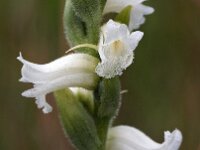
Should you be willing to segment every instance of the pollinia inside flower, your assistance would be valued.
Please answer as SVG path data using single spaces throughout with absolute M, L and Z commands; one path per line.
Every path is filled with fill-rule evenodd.
M 54 93 L 55 98 L 59 112 L 60 118 L 65 132 L 74 146 L 78 150 L 178 150 L 182 141 L 182 133 L 177 129 L 170 133 L 169 131 L 165 132 L 164 142 L 160 144 L 155 142 L 142 132 L 134 127 L 122 126 L 112 127 L 112 124 L 117 115 L 121 105 L 121 90 L 119 78 L 132 63 L 135 56 L 134 52 L 145 34 L 141 31 L 136 31 L 145 21 L 145 16 L 153 13 L 154 9 L 143 4 L 144 0 L 67 0 L 65 5 L 64 16 L 64 28 L 66 37 L 71 47 L 66 55 L 46 64 L 38 64 L 27 61 L 23 58 L 21 53 L 17 58 L 23 65 L 21 71 L 21 76 L 20 82 L 29 83 L 33 83 L 33 88 L 26 90 L 21 95 L 28 98 L 34 98 L 37 105 L 46 114 L 51 112 L 52 108 L 46 99 L 46 95 L 50 93 Z M 109 13 L 116 13 L 114 18 L 108 15 Z M 107 22 L 105 22 L 105 15 L 107 15 Z

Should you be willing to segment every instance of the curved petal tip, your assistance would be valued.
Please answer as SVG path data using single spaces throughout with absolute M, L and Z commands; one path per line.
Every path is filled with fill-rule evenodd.
M 176 129 L 171 133 L 168 131 L 167 130 L 164 134 L 165 138 L 165 142 L 167 148 L 168 146 L 168 149 L 173 150 L 178 150 L 182 142 L 182 134 L 180 130 Z

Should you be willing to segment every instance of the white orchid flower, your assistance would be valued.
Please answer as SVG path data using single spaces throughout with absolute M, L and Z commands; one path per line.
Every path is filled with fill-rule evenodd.
M 143 16 L 151 14 L 154 12 L 154 9 L 151 7 L 143 5 L 142 2 L 146 1 L 144 0 L 107 0 L 104 10 L 104 14 L 112 12 L 118 13 L 124 9 L 124 8 L 128 6 L 132 6 L 132 7 L 129 20 L 129 25 L 128 25 L 131 32 L 134 29 L 138 29 L 145 21 L 145 17 Z
M 88 89 L 93 89 L 95 88 L 98 81 L 98 77 L 95 72 L 95 69 L 98 62 L 98 59 L 92 56 L 85 54 L 73 54 L 62 57 L 54 61 L 47 64 L 41 65 L 32 63 L 24 59 L 23 58 L 21 54 L 20 55 L 17 59 L 23 63 L 23 66 L 21 71 L 22 77 L 20 80 L 22 82 L 33 83 L 34 87 L 22 93 L 22 96 L 27 97 L 35 97 L 38 108 L 43 108 L 43 113 L 48 113 L 52 111 L 52 107 L 47 103 L 45 97 L 48 93 L 68 87 L 80 87 Z
M 96 69 L 96 72 L 99 76 L 107 78 L 111 78 L 117 75 L 121 75 L 123 70 L 125 70 L 133 61 L 133 56 L 134 56 L 133 52 L 142 38 L 143 36 L 143 32 L 138 31 L 131 33 L 130 32 L 125 24 L 121 24 L 110 20 L 102 27 L 98 49 L 101 60 L 101 63 L 99 63 Z
M 135 128 L 127 126 L 118 126 L 110 129 L 108 133 L 108 137 L 106 150 L 178 150 L 182 141 L 182 135 L 181 133 L 178 129 L 174 130 L 171 134 L 169 131 L 165 132 L 164 137 L 164 142 L 160 144 L 154 141 L 142 132 Z

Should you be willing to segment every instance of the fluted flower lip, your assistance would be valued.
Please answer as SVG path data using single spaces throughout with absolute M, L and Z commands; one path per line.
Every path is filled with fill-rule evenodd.
M 22 93 L 22 96 L 27 97 L 35 97 L 38 108 L 43 108 L 43 113 L 47 113 L 52 111 L 52 107 L 46 102 L 46 98 L 45 98 L 47 94 L 58 90 L 70 87 L 80 87 L 85 88 L 91 90 L 95 88 L 96 88 L 98 81 L 98 77 L 95 72 L 95 70 L 96 66 L 99 61 L 98 59 L 92 56 L 85 54 L 72 54 L 64 56 L 56 60 L 46 64 L 41 65 L 29 62 L 22 57 L 21 52 L 18 58 L 17 56 L 18 60 L 23 63 L 23 66 L 21 71 L 22 77 L 19 81 L 29 83 L 33 83 L 33 88 L 27 90 Z
M 101 60 L 96 69 L 96 72 L 99 76 L 104 77 L 109 79 L 122 74 L 122 71 L 132 64 L 134 55 L 133 52 L 142 38 L 143 36 L 143 32 L 137 31 L 130 33 L 127 26 L 125 24 L 121 24 L 113 21 L 114 20 L 109 20 L 102 28 L 101 30 L 100 41 L 98 46 L 98 50 Z

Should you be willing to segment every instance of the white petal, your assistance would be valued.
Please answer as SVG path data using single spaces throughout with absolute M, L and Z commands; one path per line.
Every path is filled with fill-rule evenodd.
M 123 39 L 123 38 L 128 36 L 130 33 L 128 28 L 125 24 L 121 24 L 113 21 L 114 20 L 109 20 L 102 28 L 102 32 L 101 36 L 105 37 L 104 38 L 104 44 L 108 44 L 113 42 L 114 41 Z
M 124 9 L 125 7 L 130 6 L 128 5 L 134 6 L 143 2 L 144 1 L 146 0 L 107 0 L 104 10 L 103 14 L 110 13 L 110 12 L 114 12 L 118 13 Z
M 128 55 L 124 62 L 123 66 L 125 67 L 123 68 L 126 68 L 132 64 L 133 63 L 134 55 L 132 52 L 130 55 Z
M 43 112 L 46 114 L 52 111 L 52 107 L 46 102 L 45 95 L 40 95 L 42 96 L 37 96 L 36 99 L 36 101 L 35 101 L 38 107 L 38 108 L 42 108 Z
M 99 76 L 104 77 L 109 79 L 114 77 L 118 75 L 120 75 L 118 76 L 122 75 L 122 72 L 124 68 L 122 68 L 122 65 L 123 61 L 121 61 L 118 59 L 113 59 L 109 61 L 105 61 L 103 62 L 98 64 L 96 68 L 96 72 Z
M 70 75 L 61 77 L 57 79 L 51 81 L 44 84 L 35 84 L 33 88 L 23 92 L 22 95 L 22 96 L 27 97 L 35 97 L 36 99 L 36 103 L 38 106 L 38 108 L 43 108 L 43 112 L 46 113 L 48 113 L 52 111 L 52 107 L 47 103 L 45 98 L 46 94 L 47 94 L 54 91 L 68 87 L 82 87 L 88 89 L 93 89 L 95 88 L 98 81 L 98 79 L 95 73 L 77 73 Z
M 118 13 L 125 7 L 129 5 L 130 1 L 131 0 L 107 0 L 104 10 L 103 14 L 104 12 L 104 14 L 112 12 L 117 12 Z
M 134 50 L 138 45 L 141 39 L 143 38 L 144 34 L 143 32 L 139 31 L 134 31 L 136 32 L 132 32 L 128 40 L 130 40 L 126 43 L 129 43 L 131 50 Z
M 102 28 L 102 30 L 100 38 L 99 46 L 99 50 L 98 50 L 102 61 L 106 60 L 111 58 L 116 56 L 114 55 L 118 55 L 120 54 L 124 55 L 124 53 L 130 49 L 130 45 L 126 42 L 129 42 L 130 33 L 127 26 L 126 25 L 115 22 L 113 20 L 109 20 Z M 125 50 L 122 50 L 123 49 Z
M 127 150 L 127 148 L 131 150 L 178 150 L 182 141 L 182 136 L 180 131 L 176 129 L 172 133 L 168 132 L 165 132 L 165 141 L 161 144 L 155 142 L 142 132 L 135 128 L 126 126 L 119 126 L 110 129 L 108 134 L 107 149 L 105 150 L 116 150 L 115 148 L 117 144 L 119 150 Z
M 146 6 L 142 4 L 139 4 L 134 7 L 135 6 L 133 6 L 130 17 L 129 28 L 130 31 L 134 29 L 138 29 L 140 26 L 141 25 L 145 22 L 145 19 L 144 15 L 148 15 L 153 13 L 154 11 L 154 9 L 152 7 Z
M 141 13 L 142 11 L 144 15 L 149 15 L 153 13 L 155 11 L 153 7 L 152 9 L 152 7 L 141 4 L 140 4 L 136 7 L 139 7 L 137 9 L 141 11 Z
M 131 15 L 130 13 L 129 30 L 132 31 L 133 29 L 137 29 L 145 22 L 145 18 L 144 15 L 148 15 L 153 13 L 154 11 L 155 10 L 151 7 L 143 5 L 142 2 L 146 1 L 144 0 L 107 0 L 104 10 L 104 14 L 112 12 L 118 13 L 122 11 L 125 7 L 130 6 L 132 6 Z
M 21 54 L 20 55 L 17 59 L 19 60 L 23 63 L 22 72 L 21 70 L 22 76 L 23 77 L 19 80 L 22 82 L 42 83 L 45 83 L 50 81 L 56 78 L 58 78 L 64 75 L 66 75 L 76 73 L 76 72 L 81 70 L 86 71 L 90 71 L 94 70 L 98 62 L 99 61 L 95 58 L 91 56 L 84 54 L 73 54 L 62 57 L 50 63 L 41 65 L 32 63 L 24 59 L 23 58 Z
M 175 130 L 171 133 L 168 131 L 165 132 L 165 141 L 162 145 L 164 146 L 162 147 L 168 150 L 178 150 L 181 144 L 182 140 L 182 136 L 181 132 L 177 129 Z
M 48 82 L 44 84 L 36 84 L 34 87 L 34 88 L 28 90 L 22 93 L 22 96 L 29 97 L 37 97 L 37 95 L 45 95 L 49 93 L 57 90 L 62 89 L 66 87 L 82 87 L 88 89 L 94 89 L 96 85 L 98 79 L 95 73 L 84 73 L 80 72 L 78 73 L 72 74 L 65 76 L 63 76 L 54 80 Z
M 122 75 L 123 71 L 124 70 L 129 66 L 132 64 L 133 60 L 133 53 L 129 53 L 129 55 L 127 55 L 124 57 L 113 58 L 109 60 L 104 61 L 98 64 L 96 68 L 96 72 L 99 76 L 104 77 L 108 79 L 112 78 L 118 75 L 118 76 Z

